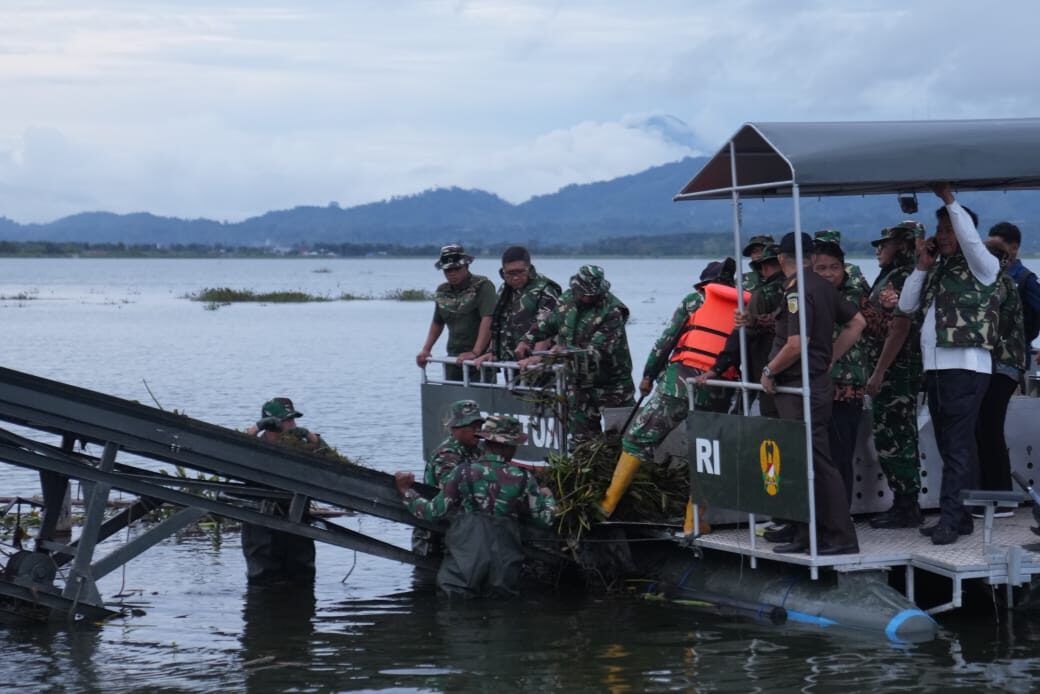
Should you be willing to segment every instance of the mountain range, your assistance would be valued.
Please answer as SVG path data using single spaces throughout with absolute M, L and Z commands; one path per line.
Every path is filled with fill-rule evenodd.
M 486 191 L 444 187 L 347 208 L 334 204 L 273 211 L 235 223 L 156 216 L 148 213 L 116 214 L 105 212 L 84 212 L 44 224 L 20 224 L 0 216 L 0 240 L 172 245 L 199 244 L 234 246 L 287 246 L 316 243 L 434 245 L 452 242 L 493 244 L 524 243 L 534 246 L 574 247 L 609 238 L 728 232 L 732 230 L 732 209 L 729 201 L 672 202 L 672 198 L 708 160 L 703 157 L 690 157 L 633 174 L 595 183 L 569 185 L 552 194 L 537 196 L 517 205 Z M 803 229 L 839 228 L 849 240 L 860 244 L 876 236 L 880 229 L 905 218 L 894 196 L 840 197 L 802 200 Z M 1012 220 L 1024 230 L 1024 251 L 1040 251 L 1040 241 L 1029 236 L 1032 221 L 1040 218 L 1040 191 L 1005 193 L 966 193 L 959 198 L 980 214 L 983 229 L 1000 220 Z M 769 232 L 778 237 L 792 228 L 791 201 L 744 198 L 741 209 L 745 236 Z M 920 213 L 911 216 L 932 228 L 937 201 L 926 195 L 920 201 Z

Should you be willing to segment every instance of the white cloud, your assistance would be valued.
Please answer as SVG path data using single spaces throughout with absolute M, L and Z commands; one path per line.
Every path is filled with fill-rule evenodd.
M 854 5 L 810 0 L 788 3 L 742 0 L 727 3 L 504 0 L 408 2 L 309 0 L 159 0 L 145 4 L 121 0 L 91 2 L 6 0 L 0 18 L 0 213 L 21 221 L 45 220 L 91 208 L 236 219 L 295 204 L 356 203 L 439 185 L 480 186 L 515 201 L 572 183 L 627 174 L 701 150 L 712 152 L 746 120 L 820 120 L 1030 116 L 1040 114 L 1040 94 L 1027 88 L 1040 66 L 1040 54 L 1030 51 L 1033 4 L 1012 1 L 991 12 L 935 0 L 909 4 L 892 0 L 862 0 Z

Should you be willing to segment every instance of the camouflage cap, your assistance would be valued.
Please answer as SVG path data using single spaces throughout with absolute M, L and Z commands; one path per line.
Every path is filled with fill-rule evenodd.
M 528 437 L 522 430 L 522 425 L 516 417 L 509 415 L 491 415 L 485 419 L 482 428 L 476 433 L 477 437 L 493 442 L 509 445 L 522 445 L 526 442 Z
M 266 418 L 271 417 L 283 421 L 287 419 L 299 418 L 304 415 L 295 409 L 291 399 L 284 397 L 276 397 L 266 402 L 262 407 L 261 414 L 261 418 Z
M 763 246 L 765 247 L 773 245 L 776 243 L 774 239 L 771 235 L 757 235 L 752 237 L 743 249 L 742 254 L 745 257 L 750 257 L 753 249 L 757 246 Z
M 815 232 L 814 237 L 814 242 L 825 243 L 832 243 L 839 246 L 841 245 L 841 232 L 836 229 L 826 229 Z
M 478 403 L 472 400 L 462 400 L 452 403 L 450 409 L 450 415 L 446 425 L 451 428 L 465 427 L 477 422 L 483 422 L 484 418 L 482 414 Z
M 605 279 L 605 274 L 602 267 L 593 265 L 582 265 L 575 276 L 570 277 L 570 286 L 573 291 L 592 297 L 604 295 L 610 288 L 610 282 Z
M 885 241 L 892 239 L 906 241 L 912 241 L 919 238 L 924 239 L 927 231 L 922 223 L 912 220 L 905 220 L 891 227 L 882 229 L 880 237 L 872 241 L 870 244 L 876 247 L 881 245 Z
M 434 267 L 439 270 L 447 270 L 467 266 L 473 262 L 474 257 L 465 253 L 464 246 L 457 244 L 452 244 L 441 247 L 439 258 Z
M 762 264 L 767 261 L 772 261 L 779 262 L 777 255 L 778 253 L 778 246 L 771 244 L 764 248 L 759 259 L 750 261 L 751 266 L 756 269 Z

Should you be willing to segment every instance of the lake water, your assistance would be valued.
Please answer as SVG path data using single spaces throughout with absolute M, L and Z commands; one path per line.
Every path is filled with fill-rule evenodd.
M 447 604 L 409 567 L 319 544 L 315 590 L 290 594 L 248 590 L 237 535 L 188 534 L 166 541 L 99 582 L 103 596 L 139 607 L 144 614 L 117 619 L 95 629 L 0 628 L 0 686 L 38 691 L 522 691 L 537 690 L 857 691 L 870 689 L 928 691 L 1030 691 L 1040 670 L 1040 627 L 1022 618 L 996 625 L 991 614 L 946 617 L 937 641 L 904 647 L 853 634 L 787 626 L 776 627 L 623 600 L 539 593 L 501 606 Z M 428 259 L 190 260 L 0 259 L 0 308 L 5 366 L 142 402 L 158 402 L 205 421 L 241 429 L 254 422 L 265 399 L 288 394 L 305 416 L 301 423 L 321 433 L 341 451 L 380 471 L 422 470 L 418 370 L 413 364 L 433 312 L 429 303 L 370 301 L 230 306 L 211 311 L 183 296 L 207 287 L 380 295 L 392 289 L 433 288 L 441 278 Z M 603 259 L 613 290 L 633 311 L 628 333 L 637 370 L 662 326 L 707 261 Z M 373 518 L 345 518 L 343 524 L 405 547 L 411 529 Z M 0 464 L 0 496 L 39 493 L 36 473 Z M 563 282 L 581 263 L 571 258 L 538 261 L 539 270 Z M 497 263 L 481 259 L 472 270 L 494 277 Z M 875 273 L 873 259 L 860 262 L 869 278 Z

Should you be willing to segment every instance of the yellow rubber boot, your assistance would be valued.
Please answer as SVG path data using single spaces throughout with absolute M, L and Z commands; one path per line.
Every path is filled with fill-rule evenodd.
M 638 458 L 626 452 L 622 452 L 614 470 L 611 482 L 604 496 L 599 505 L 604 517 L 610 518 L 621 499 L 629 487 L 641 463 Z
M 694 531 L 693 514 L 693 502 L 691 498 L 687 503 L 685 515 L 683 532 L 686 536 L 692 535 Z M 703 519 L 707 509 L 706 505 L 703 504 L 698 506 L 698 520 L 699 534 L 704 535 L 711 532 L 711 526 Z

